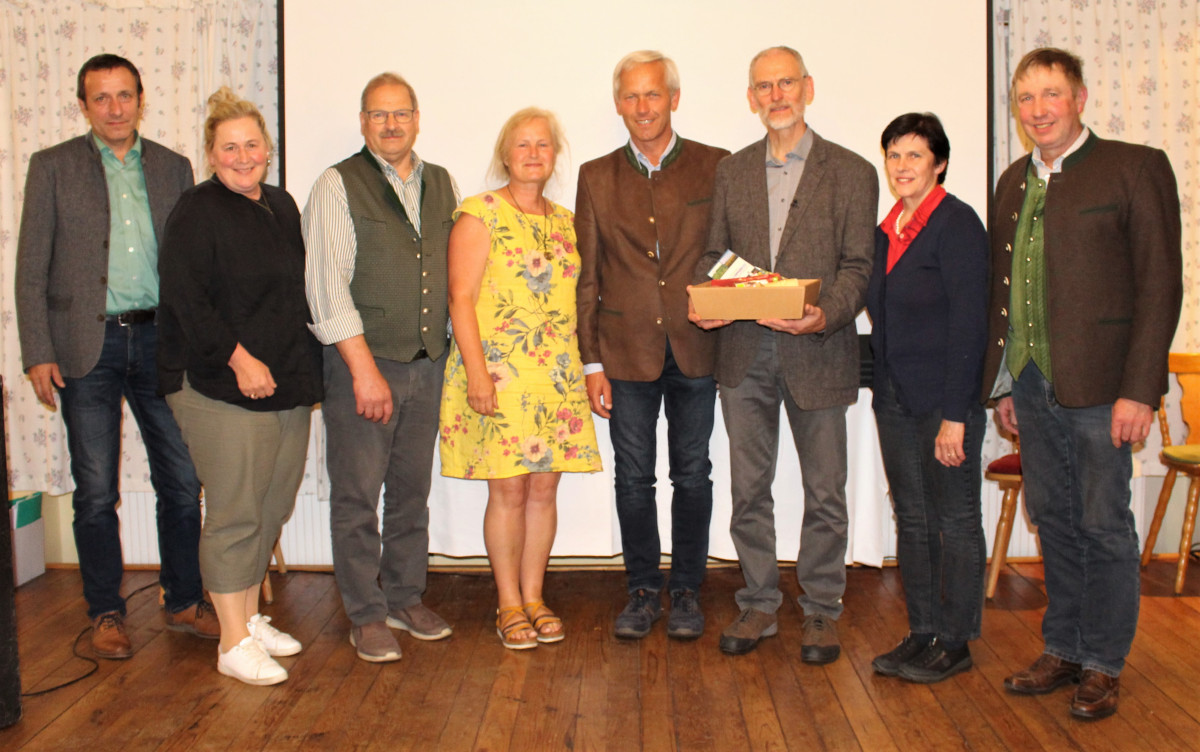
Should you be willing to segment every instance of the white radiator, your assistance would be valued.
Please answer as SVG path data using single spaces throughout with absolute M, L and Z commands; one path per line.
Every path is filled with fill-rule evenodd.
M 282 531 L 281 547 L 288 565 L 332 566 L 329 525 L 328 505 L 320 502 L 315 493 L 303 493 L 298 496 L 293 515 Z M 121 520 L 121 535 L 124 558 L 127 565 L 156 565 L 160 564 L 155 517 L 155 496 L 152 492 L 136 493 L 123 492 L 118 514 Z
M 328 505 L 319 501 L 316 493 L 300 493 L 293 515 L 283 530 L 280 543 L 288 565 L 332 566 Z M 122 544 L 126 565 L 157 565 L 159 561 L 154 509 L 155 498 L 153 493 L 123 493 L 120 508 Z M 1040 557 L 1035 536 L 1030 528 L 1022 498 L 1016 517 L 1007 555 L 1011 558 Z M 1000 511 L 1002 496 L 996 484 L 985 480 L 982 489 L 983 520 L 989 557 L 993 547 L 996 524 Z M 1134 477 L 1132 485 L 1132 508 L 1140 535 L 1145 528 L 1145 477 Z M 885 546 L 885 557 L 895 557 L 895 537 L 893 533 Z

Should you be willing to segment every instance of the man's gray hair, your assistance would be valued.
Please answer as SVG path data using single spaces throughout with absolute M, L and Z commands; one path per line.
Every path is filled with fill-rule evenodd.
M 753 70 L 755 65 L 762 57 L 775 52 L 785 53 L 793 57 L 798 64 L 802 75 L 808 77 L 809 73 L 801 55 L 797 50 L 787 46 L 781 45 L 767 48 L 755 55 L 750 62 L 749 69 L 749 84 L 752 88 L 755 84 Z
M 680 90 L 680 79 L 677 67 L 674 61 L 659 51 L 651 50 L 643 50 L 630 53 L 621 59 L 614 70 L 613 79 L 613 95 L 615 100 L 619 97 L 620 79 L 623 74 L 638 65 L 659 62 L 663 63 L 665 70 L 665 80 L 669 94 L 673 95 Z

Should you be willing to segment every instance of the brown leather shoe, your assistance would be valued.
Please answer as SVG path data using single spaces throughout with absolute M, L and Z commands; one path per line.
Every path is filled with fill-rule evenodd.
M 1079 718 L 1093 720 L 1107 717 L 1116 712 L 1119 698 L 1119 677 L 1111 677 L 1093 669 L 1083 671 L 1080 685 L 1076 691 L 1070 709 L 1071 715 Z
M 1030 695 L 1047 694 L 1066 684 L 1079 681 L 1081 670 L 1080 664 L 1066 661 L 1056 656 L 1044 653 L 1029 667 L 1004 679 L 1004 688 L 1012 693 Z
M 98 615 L 92 622 L 92 632 L 91 641 L 94 653 L 99 657 L 113 660 L 128 659 L 133 655 L 132 647 L 124 626 L 123 617 L 119 612 L 113 611 Z
M 814 613 L 806 616 L 803 625 L 803 630 L 801 652 L 801 658 L 804 663 L 822 665 L 835 661 L 840 656 L 840 642 L 838 637 L 835 619 L 824 614 Z
M 207 600 L 202 600 L 176 613 L 165 612 L 165 620 L 167 628 L 176 631 L 187 632 L 206 639 L 220 639 L 220 625 L 213 606 Z
M 770 614 L 746 607 L 740 614 L 737 620 L 724 629 L 719 641 L 719 647 L 725 654 L 740 655 L 748 653 L 754 649 L 762 638 L 776 635 L 778 631 L 776 614 Z

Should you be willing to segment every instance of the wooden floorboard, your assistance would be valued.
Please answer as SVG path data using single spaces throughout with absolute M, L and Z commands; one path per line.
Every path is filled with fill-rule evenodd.
M 376 665 L 358 660 L 347 638 L 349 627 L 332 576 L 307 571 L 273 575 L 277 601 L 263 611 L 306 645 L 300 656 L 281 659 L 291 678 L 277 687 L 249 687 L 215 672 L 216 643 L 165 630 L 152 571 L 127 572 L 124 592 L 150 587 L 129 597 L 127 621 L 136 653 L 130 661 L 100 661 L 95 675 L 45 695 L 23 698 L 23 719 L 0 733 L 0 750 L 437 750 L 736 751 L 745 750 L 1200 750 L 1200 654 L 1193 646 L 1200 629 L 1200 572 L 1178 597 L 1173 594 L 1174 561 L 1158 559 L 1143 572 L 1139 631 L 1123 673 L 1121 711 L 1111 719 L 1088 724 L 1069 717 L 1070 689 L 1039 697 L 1014 696 L 1002 690 L 1003 677 L 1031 662 L 1041 650 L 1040 623 L 1046 600 L 1040 564 L 1008 563 L 1001 575 L 996 596 L 985 608 L 981 639 L 971 644 L 975 668 L 938 685 L 921 686 L 874 674 L 870 661 L 896 644 L 906 627 L 903 587 L 897 569 L 851 568 L 840 631 L 843 657 L 829 666 L 813 667 L 799 660 L 803 618 L 792 569 L 780 572 L 786 599 L 779 611 L 779 633 L 745 656 L 730 657 L 717 649 L 721 629 L 738 615 L 732 595 L 741 584 L 737 568 L 712 568 L 701 599 L 708 625 L 703 637 L 687 643 L 666 638 L 667 609 L 649 637 L 640 641 L 619 641 L 610 631 L 626 597 L 621 573 L 551 571 L 546 581 L 547 602 L 565 619 L 566 640 L 521 653 L 503 649 L 495 633 L 494 588 L 487 574 L 431 573 L 425 602 L 455 625 L 451 639 L 425 643 L 397 631 L 404 656 L 398 663 Z M 85 674 L 91 664 L 71 655 L 71 643 L 87 623 L 78 572 L 53 569 L 16 592 L 22 684 L 29 693 Z M 79 641 L 81 654 L 91 655 L 87 635 Z

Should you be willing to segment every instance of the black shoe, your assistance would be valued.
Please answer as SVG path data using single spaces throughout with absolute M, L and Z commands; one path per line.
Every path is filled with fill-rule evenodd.
M 616 618 L 614 628 L 615 635 L 620 638 L 631 639 L 639 639 L 645 637 L 649 633 L 654 622 L 661 617 L 662 609 L 658 591 L 639 589 L 631 594 L 628 602 L 624 609 Z
M 667 635 L 672 638 L 685 640 L 696 639 L 702 635 L 705 625 L 705 618 L 699 604 L 698 595 L 695 591 L 685 589 L 671 594 L 671 610 L 668 623 Z
M 948 649 L 939 641 L 935 639 L 925 650 L 910 661 L 900 665 L 897 673 L 901 678 L 917 683 L 930 684 L 940 682 L 958 673 L 968 670 L 973 664 L 969 649 L 965 643 L 958 649 Z
M 872 667 L 876 673 L 886 676 L 896 676 L 901 665 L 910 661 L 927 648 L 932 641 L 932 638 L 919 638 L 910 633 L 893 649 L 875 658 L 872 663 Z

